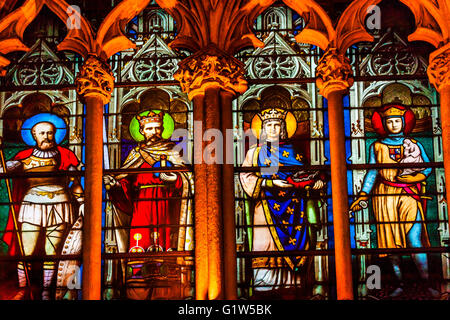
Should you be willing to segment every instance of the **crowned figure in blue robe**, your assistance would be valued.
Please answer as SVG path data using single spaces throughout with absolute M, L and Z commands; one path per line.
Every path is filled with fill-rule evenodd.
M 249 230 L 249 242 L 251 251 L 298 251 L 315 249 L 315 236 L 316 232 L 313 226 L 318 223 L 318 209 L 320 202 L 317 195 L 325 185 L 325 176 L 318 171 L 314 172 L 306 171 L 301 168 L 305 163 L 304 158 L 288 140 L 295 132 L 297 123 L 292 113 L 278 108 L 265 109 L 255 116 L 257 121 L 252 121 L 252 128 L 259 138 L 259 143 L 249 149 L 242 167 L 259 167 L 260 171 L 244 172 L 240 174 L 241 184 L 247 196 L 253 199 L 253 206 L 249 222 L 252 226 Z M 299 254 L 294 254 L 289 256 L 269 257 L 258 257 L 252 259 L 253 279 L 253 286 L 255 291 L 267 291 L 302 286 L 301 268 L 307 263 L 307 256 Z

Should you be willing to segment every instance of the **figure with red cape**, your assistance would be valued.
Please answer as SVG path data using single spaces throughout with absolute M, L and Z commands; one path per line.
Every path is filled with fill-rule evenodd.
M 148 283 L 152 281 L 148 261 L 139 257 L 139 253 L 150 252 L 163 252 L 193 250 L 192 233 L 192 228 L 185 225 L 192 224 L 190 196 L 193 186 L 192 175 L 187 172 L 157 172 L 151 168 L 157 168 L 166 169 L 172 167 L 181 166 L 185 164 L 176 147 L 175 143 L 169 140 L 173 130 L 173 119 L 169 114 L 159 110 L 144 111 L 132 119 L 130 126 L 130 134 L 139 144 L 128 155 L 121 169 L 136 170 L 138 173 L 125 173 L 114 176 L 105 175 L 104 180 L 109 196 L 114 207 L 116 232 L 119 252 L 127 252 L 136 254 L 136 258 L 130 258 L 126 265 L 126 286 L 127 298 L 139 300 L 161 298 L 171 294 L 160 288 L 155 289 Z M 126 225 L 127 229 L 119 228 Z
M 21 261 L 19 257 L 42 256 L 52 256 L 62 253 L 62 244 L 67 232 L 83 209 L 83 191 L 78 178 L 69 176 L 71 174 L 62 175 L 54 174 L 63 171 L 69 172 L 78 170 L 80 162 L 75 154 L 69 149 L 59 145 L 66 135 L 66 124 L 64 120 L 53 114 L 47 113 L 41 113 L 26 120 L 22 126 L 21 130 L 23 141 L 31 147 L 16 154 L 13 158 L 6 162 L 6 170 L 2 167 L 2 172 L 17 174 L 26 174 L 22 177 L 14 178 L 10 192 L 11 204 L 8 220 L 3 239 L 9 248 L 9 254 L 18 257 L 17 272 L 19 290 L 12 299 L 28 299 L 32 294 L 31 289 L 32 275 L 39 270 L 32 270 L 30 262 Z M 56 261 L 44 259 L 42 275 L 42 300 L 48 300 L 52 298 L 52 288 L 56 275 Z

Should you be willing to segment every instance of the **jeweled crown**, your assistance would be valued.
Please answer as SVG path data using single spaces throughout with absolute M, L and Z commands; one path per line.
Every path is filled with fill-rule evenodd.
M 395 106 L 392 106 L 383 112 L 379 114 L 384 118 L 385 117 L 392 117 L 399 116 L 399 117 L 404 115 L 405 114 L 407 110 L 405 109 L 403 109 L 403 110 Z
M 148 123 L 158 123 L 163 124 L 164 112 L 156 113 L 152 111 L 151 111 L 145 116 L 139 116 L 141 115 L 136 116 L 136 118 L 139 122 L 141 126 Z
M 273 109 L 267 109 L 262 111 L 259 115 L 262 121 L 273 120 L 284 120 L 286 116 L 286 111 L 281 109 L 275 108 L 271 108 Z

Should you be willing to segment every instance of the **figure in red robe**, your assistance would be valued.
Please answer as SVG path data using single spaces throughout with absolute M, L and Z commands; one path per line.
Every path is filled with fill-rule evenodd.
M 131 216 L 130 228 L 127 239 L 118 239 L 118 246 L 126 247 L 130 253 L 154 252 L 165 252 L 175 250 L 189 250 L 192 243 L 186 245 L 186 238 L 190 236 L 184 227 L 179 227 L 180 221 L 184 224 L 188 223 L 189 207 L 188 195 L 192 184 L 190 174 L 184 173 L 150 171 L 151 168 L 176 166 L 183 165 L 183 161 L 175 147 L 175 143 L 162 138 L 164 113 L 151 111 L 147 116 L 137 116 L 144 141 L 130 152 L 121 169 L 138 169 L 142 171 L 135 174 L 122 174 L 115 176 L 106 175 L 103 180 L 108 189 L 112 203 L 117 209 Z M 148 280 L 149 275 L 145 274 L 144 261 L 138 258 L 132 258 L 127 265 L 127 287 L 128 297 L 134 299 L 147 299 L 148 290 L 130 289 L 133 285 L 140 286 Z

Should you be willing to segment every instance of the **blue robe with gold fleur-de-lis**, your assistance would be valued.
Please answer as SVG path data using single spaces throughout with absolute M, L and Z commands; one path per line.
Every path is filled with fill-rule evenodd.
M 301 197 L 300 190 L 295 188 L 266 188 L 262 189 L 263 197 L 262 201 L 267 222 L 273 239 L 279 251 L 304 250 L 309 249 L 309 235 L 307 222 L 306 205 L 306 200 Z M 259 167 L 277 166 L 288 166 L 303 165 L 302 159 L 299 153 L 295 151 L 293 145 L 279 143 L 278 148 L 270 147 L 266 144 L 261 146 L 258 154 L 257 163 Z M 271 174 L 262 172 L 261 177 L 267 179 L 280 179 L 285 180 L 296 172 L 279 171 Z M 284 257 L 291 269 L 295 270 L 304 263 L 305 259 L 300 256 Z

